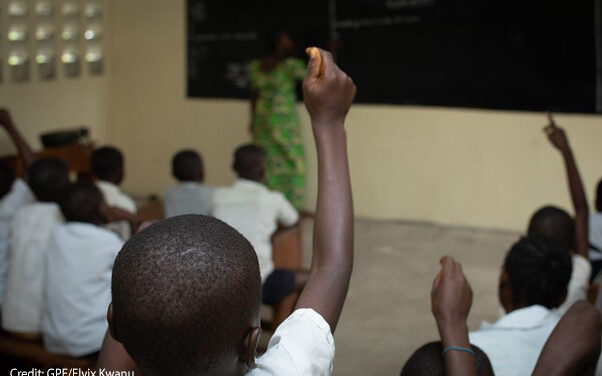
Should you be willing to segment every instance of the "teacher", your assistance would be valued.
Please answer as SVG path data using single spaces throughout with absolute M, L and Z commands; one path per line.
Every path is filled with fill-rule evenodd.
M 282 192 L 297 209 L 301 209 L 303 204 L 306 174 L 303 142 L 300 129 L 300 121 L 295 107 L 297 102 L 296 89 L 297 82 L 302 81 L 306 73 L 306 66 L 304 61 L 296 58 L 290 57 L 294 49 L 294 43 L 289 34 L 283 31 L 269 34 L 267 40 L 269 49 L 268 55 L 251 62 L 249 68 L 249 75 L 251 90 L 251 129 L 254 143 L 263 148 L 266 156 L 265 163 L 265 183 L 270 189 Z

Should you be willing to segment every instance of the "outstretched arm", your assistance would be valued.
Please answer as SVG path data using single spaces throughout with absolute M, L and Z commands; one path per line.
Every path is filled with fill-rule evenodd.
M 311 118 L 318 157 L 318 197 L 314 227 L 312 268 L 310 278 L 299 299 L 297 308 L 311 308 L 318 312 L 330 325 L 332 332 L 335 331 L 346 297 L 353 265 L 353 209 L 344 123 L 357 89 L 352 80 L 337 67 L 330 53 L 312 47 L 308 72 L 303 85 L 305 103 Z
M 565 165 L 571 197 L 575 212 L 575 253 L 588 259 L 589 239 L 588 230 L 589 212 L 586 195 L 574 156 L 567 137 L 565 131 L 556 125 L 553 116 L 549 113 L 549 119 L 550 123 L 545 129 L 546 134 L 554 147 L 560 151 L 563 157 Z
M 537 362 L 533 376 L 594 376 L 601 346 L 601 339 L 600 334 L 602 327 L 600 312 L 590 304 L 583 300 L 574 304 L 559 322 L 547 341 Z
M 11 117 L 10 113 L 5 109 L 0 109 L 0 123 L 4 128 L 17 148 L 19 156 L 22 162 L 24 171 L 27 174 L 29 167 L 34 160 L 35 156 L 29 145 L 14 124 Z
M 441 259 L 441 270 L 434 280 L 431 295 L 432 312 L 435 318 L 444 350 L 452 347 L 471 348 L 468 337 L 468 328 L 466 323 L 472 303 L 472 290 L 462 271 L 462 266 L 451 257 L 447 256 Z M 466 351 L 451 350 L 444 354 L 446 375 L 451 376 L 476 376 L 476 364 L 474 355 Z

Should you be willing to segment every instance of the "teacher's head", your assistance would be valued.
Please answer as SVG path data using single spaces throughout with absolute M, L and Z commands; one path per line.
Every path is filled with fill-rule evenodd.
M 284 57 L 288 56 L 293 53 L 295 47 L 294 42 L 288 31 L 280 29 L 270 31 L 266 35 L 266 42 L 269 54 L 275 56 L 280 57 Z

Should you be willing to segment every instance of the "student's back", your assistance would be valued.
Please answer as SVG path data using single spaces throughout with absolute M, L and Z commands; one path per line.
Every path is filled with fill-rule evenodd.
M 8 166 L 0 165 L 0 305 L 2 305 L 4 295 L 9 261 L 9 244 L 10 228 L 13 217 L 20 208 L 35 201 L 35 198 L 30 188 L 26 182 L 20 178 L 16 178 L 13 168 Z M 0 124 L 6 131 L 18 150 L 18 154 L 24 174 L 28 174 L 30 166 L 34 159 L 34 155 L 30 147 L 14 124 L 11 116 L 8 110 L 0 108 Z
M 0 199 L 0 305 L 2 305 L 5 292 L 5 287 L 8 270 L 9 260 L 9 242 L 11 224 L 16 212 L 23 207 L 35 201 L 35 198 L 26 182 L 19 178 L 14 180 L 9 192 Z
M 110 291 L 111 271 L 115 258 L 123 243 L 119 237 L 109 230 L 91 224 L 71 222 L 60 225 L 50 240 L 50 248 L 46 256 L 46 280 L 45 309 L 42 322 L 45 346 L 50 352 L 75 356 L 81 356 L 99 351 L 107 327 L 106 318 L 106 307 L 111 299 Z
M 122 182 L 124 177 L 124 160 L 123 155 L 117 148 L 106 146 L 96 149 L 92 155 L 91 162 L 93 173 L 97 181 L 97 186 L 102 193 L 105 201 L 110 207 L 115 207 L 126 211 L 131 214 L 137 213 L 137 207 L 133 199 L 126 194 L 122 192 L 119 186 Z M 130 225 L 127 221 L 117 221 L 107 225 L 108 228 L 114 231 L 124 240 L 128 240 L 132 233 Z
M 479 347 L 487 354 L 497 376 L 520 376 L 530 374 L 533 370 L 543 346 L 561 317 L 557 309 L 566 298 L 571 272 L 571 255 L 563 248 L 546 238 L 531 236 L 522 239 L 513 246 L 506 257 L 500 278 L 499 287 L 500 302 L 507 313 L 494 323 L 490 324 L 484 323 L 480 330 L 470 333 L 470 343 Z
M 66 354 L 72 356 L 81 356 L 96 352 L 100 349 L 103 337 L 107 329 L 106 318 L 106 307 L 111 300 L 110 293 L 111 272 L 115 258 L 123 244 L 120 238 L 111 231 L 99 226 L 105 219 L 99 207 L 106 208 L 100 192 L 92 183 L 80 182 L 70 186 L 65 200 L 61 204 L 61 208 L 68 222 L 61 225 L 57 228 L 50 239 L 46 259 L 44 309 L 42 323 L 42 328 L 45 346 L 51 353 Z
M 2 310 L 2 325 L 5 330 L 25 334 L 40 333 L 40 326 L 42 306 L 43 276 L 45 254 L 48 248 L 48 240 L 55 229 L 63 220 L 57 202 L 64 188 L 68 182 L 68 172 L 67 167 L 62 161 L 54 159 L 36 161 L 32 166 L 30 172 L 30 180 L 33 191 L 38 201 L 21 208 L 16 214 L 11 224 L 10 233 L 10 256 L 6 288 Z
M 164 202 L 165 216 L 167 218 L 180 215 L 193 214 L 207 215 L 211 214 L 213 195 L 213 189 L 203 184 L 204 176 L 204 170 L 202 158 L 198 153 L 192 150 L 184 150 L 177 153 L 172 160 L 172 174 L 178 181 L 177 185 L 169 189 L 166 193 Z

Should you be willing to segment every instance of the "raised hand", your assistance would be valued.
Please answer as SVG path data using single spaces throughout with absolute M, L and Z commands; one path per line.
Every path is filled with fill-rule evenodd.
M 468 330 L 466 322 L 471 308 L 473 295 L 472 290 L 463 273 L 461 265 L 448 255 L 441 259 L 441 270 L 435 278 L 433 283 L 431 295 L 432 312 L 436 320 L 442 343 L 444 349 L 451 350 L 444 353 L 446 376 L 476 376 L 476 364 L 474 355 L 470 353 L 470 344 L 468 338 Z M 464 352 L 457 349 L 464 348 Z
M 314 127 L 330 127 L 334 125 L 342 125 L 347 115 L 356 93 L 356 87 L 351 78 L 341 71 L 334 61 L 332 56 L 329 52 L 315 48 L 308 49 L 310 57 L 308 69 L 308 73 L 303 83 L 304 100 L 311 117 Z
M 312 268 L 311 275 L 297 303 L 297 308 L 310 308 L 319 313 L 328 323 L 333 333 L 337 325 L 346 297 L 353 265 L 353 208 L 348 163 L 344 122 L 356 92 L 356 88 L 351 79 L 335 65 L 331 54 L 313 47 L 310 51 L 310 60 L 308 72 L 303 85 L 306 106 L 310 114 L 318 158 L 318 195 L 314 227 Z
M 568 139 L 564 130 L 556 124 L 552 114 L 548 113 L 549 124 L 544 128 L 544 132 L 547 134 L 548 138 L 552 145 L 560 151 L 563 152 L 570 150 Z
M 457 263 L 451 256 L 446 256 L 441 259 L 441 270 L 433 282 L 431 296 L 432 308 L 432 312 L 439 326 L 465 326 L 472 304 L 473 293 L 469 283 L 463 273 L 461 264 Z

